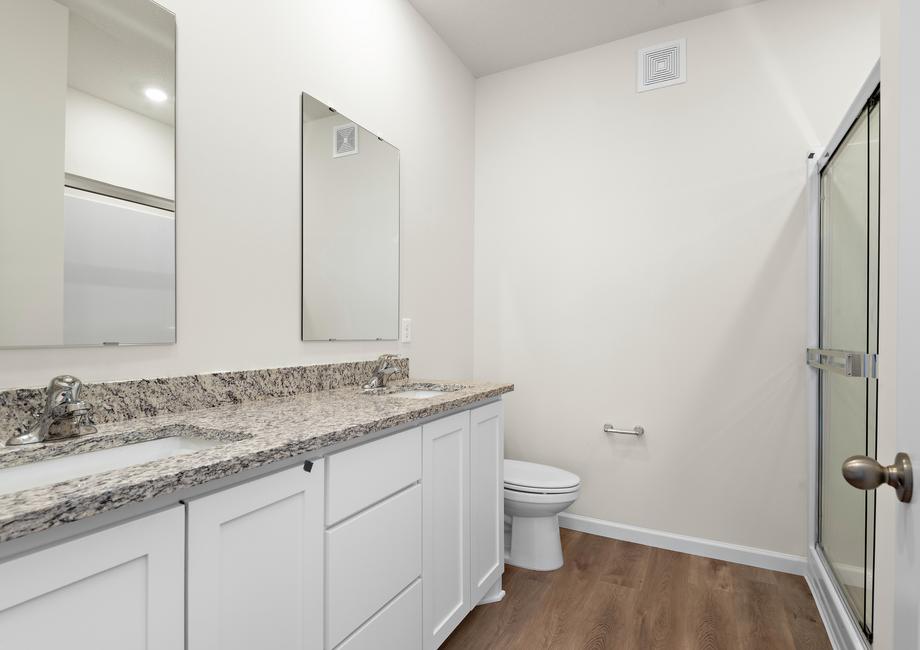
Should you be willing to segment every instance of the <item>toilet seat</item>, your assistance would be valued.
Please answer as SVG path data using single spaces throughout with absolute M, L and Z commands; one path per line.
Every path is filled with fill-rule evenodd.
M 519 486 L 507 483 L 504 483 L 504 490 L 508 492 L 524 494 L 570 494 L 579 491 L 580 485 L 567 488 L 545 488 L 525 486 Z
M 504 463 L 504 485 L 506 492 L 529 494 L 570 494 L 578 491 L 580 487 L 580 480 L 578 476 L 570 472 L 554 467 L 535 463 L 506 459 Z
M 546 505 L 557 504 L 571 504 L 577 499 L 580 493 L 580 489 L 576 488 L 567 492 L 548 493 L 538 492 L 527 492 L 512 490 L 506 485 L 502 493 L 506 502 L 513 502 L 523 504 L 542 504 Z

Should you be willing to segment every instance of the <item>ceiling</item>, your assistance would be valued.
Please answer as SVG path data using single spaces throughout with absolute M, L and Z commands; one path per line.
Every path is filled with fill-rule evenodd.
M 760 0 L 410 0 L 417 10 L 477 77 L 576 51 L 636 34 L 755 2 Z
M 68 52 L 68 85 L 122 107 L 170 125 L 174 125 L 175 67 L 175 20 L 172 14 L 148 0 L 57 0 L 70 9 Z M 152 86 L 162 89 L 168 96 L 167 102 L 153 103 L 145 97 L 144 90 Z

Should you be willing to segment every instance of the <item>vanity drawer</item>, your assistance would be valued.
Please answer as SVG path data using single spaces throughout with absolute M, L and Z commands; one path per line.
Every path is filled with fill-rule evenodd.
M 422 587 L 420 578 L 379 612 L 353 635 L 340 645 L 336 650 L 378 650 L 382 648 L 390 648 L 402 650 L 422 650 Z
M 326 525 L 330 526 L 420 480 L 421 474 L 421 428 L 418 427 L 371 442 L 328 456 L 326 460 L 327 487 L 326 492 Z
M 326 647 L 332 649 L 421 575 L 421 485 L 415 485 L 376 505 L 326 532 Z

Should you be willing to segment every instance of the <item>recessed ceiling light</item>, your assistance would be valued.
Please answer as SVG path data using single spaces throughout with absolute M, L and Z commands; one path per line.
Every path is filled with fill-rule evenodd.
M 154 102 L 160 103 L 165 101 L 168 99 L 168 95 L 162 90 L 158 88 L 154 87 L 147 87 L 144 92 L 145 96 L 150 100 Z

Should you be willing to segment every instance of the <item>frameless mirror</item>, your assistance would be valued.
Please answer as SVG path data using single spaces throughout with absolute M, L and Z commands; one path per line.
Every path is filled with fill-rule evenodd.
M 4 0 L 0 5 L 0 200 L 0 347 L 58 346 L 175 343 L 175 15 L 149 0 Z
M 302 340 L 395 340 L 397 336 L 399 307 L 399 150 L 308 94 L 302 94 Z

